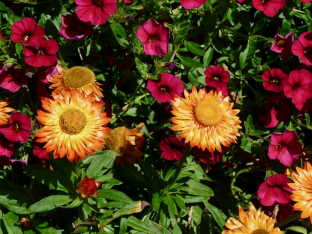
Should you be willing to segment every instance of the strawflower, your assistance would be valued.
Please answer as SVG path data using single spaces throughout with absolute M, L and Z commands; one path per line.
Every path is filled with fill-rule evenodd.
M 7 123 L 10 117 L 11 116 L 7 113 L 9 113 L 15 110 L 16 109 L 14 109 L 10 107 L 5 107 L 11 103 L 6 99 L 7 100 L 0 101 L 0 125 L 5 124 Z
M 88 178 L 86 175 L 81 182 L 76 190 L 76 193 L 80 194 L 82 198 L 87 198 L 93 195 L 97 196 L 99 194 L 95 191 L 101 186 L 102 182 L 95 182 L 95 179 L 91 178 Z
M 294 55 L 299 57 L 300 61 L 304 64 L 309 66 L 312 65 L 312 32 L 304 32 L 299 36 L 298 40 L 295 40 L 292 45 L 291 50 Z
M 206 0 L 181 0 L 180 2 L 183 7 L 188 10 L 191 9 L 197 8 L 205 4 Z
M 207 149 L 212 153 L 215 149 L 222 153 L 222 149 L 221 145 L 228 147 L 232 143 L 236 143 L 237 136 L 241 136 L 237 130 L 241 129 L 239 117 L 237 115 L 240 110 L 232 109 L 234 104 L 229 102 L 229 97 L 222 96 L 220 91 L 218 94 L 212 91 L 206 93 L 205 89 L 200 89 L 198 93 L 196 87 L 194 86 L 191 94 L 185 89 L 184 94 L 185 98 L 176 97 L 172 102 L 173 106 L 173 110 L 171 113 L 176 116 L 170 119 L 175 124 L 172 128 L 172 130 L 181 131 L 180 137 L 185 139 L 186 143 L 190 142 L 191 147 L 197 146 L 203 150 Z
M 277 68 L 273 68 L 264 72 L 262 76 L 263 84 L 264 89 L 268 91 L 279 92 L 283 91 L 284 86 L 287 84 L 288 84 L 288 75 L 284 73 L 283 72 L 281 69 Z
M 110 136 L 106 133 L 110 131 L 110 129 L 103 126 L 112 119 L 106 117 L 106 113 L 102 112 L 103 102 L 94 102 L 93 95 L 88 95 L 86 98 L 84 94 L 74 90 L 73 91 L 67 90 L 64 95 L 60 94 L 53 94 L 53 100 L 49 98 L 42 98 L 41 100 L 44 111 L 40 110 L 37 111 L 38 115 L 36 117 L 43 126 L 44 127 L 36 132 L 37 142 L 46 143 L 44 147 L 48 153 L 53 151 L 54 158 L 62 158 L 66 155 L 69 160 L 78 162 L 80 158 L 85 159 L 87 154 L 91 155 L 100 148 L 104 148 L 105 138 Z
M 170 32 L 169 28 L 164 25 L 159 23 L 155 20 L 153 19 L 149 19 L 143 26 L 141 25 L 137 31 L 136 34 L 138 38 L 142 43 L 144 48 L 144 51 L 146 55 L 156 55 L 163 56 L 167 55 L 168 51 L 170 36 Z
M 221 91 L 223 96 L 228 96 L 229 88 L 228 90 L 227 84 L 230 80 L 230 75 L 228 71 L 227 71 L 222 67 L 218 65 L 217 65 L 213 67 L 207 67 L 207 69 L 205 71 L 206 78 L 205 79 L 206 84 L 210 87 L 213 87 L 214 89 L 217 93 L 220 91 Z
M 253 5 L 257 10 L 262 11 L 265 15 L 269 17 L 273 17 L 277 14 L 278 10 L 282 9 L 285 5 L 286 4 L 286 0 L 253 0 Z
M 147 88 L 155 99 L 160 102 L 170 102 L 176 95 L 181 96 L 184 90 L 184 86 L 182 82 L 179 78 L 167 73 L 160 73 L 160 76 L 161 74 L 160 80 L 155 81 L 153 80 L 148 80 L 147 87 Z
M 274 38 L 274 42 L 271 47 L 270 50 L 280 54 L 283 60 L 286 61 L 290 56 L 292 54 L 291 49 L 292 44 L 294 41 L 294 34 L 292 33 L 290 33 L 283 37 L 277 33 Z
M 159 146 L 162 152 L 161 156 L 167 160 L 172 160 L 176 159 L 176 160 L 180 161 L 186 148 L 186 144 L 177 137 L 169 137 L 169 138 L 161 140 Z

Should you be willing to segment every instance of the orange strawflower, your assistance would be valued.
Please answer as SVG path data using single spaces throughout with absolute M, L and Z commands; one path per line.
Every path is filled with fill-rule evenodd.
M 222 234 L 247 234 L 245 233 L 252 234 L 283 234 L 283 232 L 278 228 L 274 228 L 274 225 L 276 220 L 265 215 L 263 211 L 258 210 L 258 212 L 253 205 L 249 207 L 249 212 L 244 212 L 243 208 L 239 206 L 239 216 L 238 220 L 232 217 L 228 219 L 228 220 L 225 224 L 226 227 L 230 229 L 231 230 L 223 230 Z
M 185 98 L 177 97 L 171 101 L 173 105 L 173 111 L 170 112 L 176 116 L 170 119 L 175 124 L 171 129 L 178 131 L 182 131 L 179 137 L 184 138 L 186 143 L 190 142 L 191 147 L 197 146 L 203 150 L 208 149 L 212 154 L 216 149 L 220 152 L 222 152 L 221 144 L 227 147 L 232 143 L 236 143 L 237 136 L 240 136 L 238 129 L 241 129 L 239 117 L 237 115 L 241 110 L 233 109 L 232 108 L 234 104 L 229 102 L 229 96 L 225 97 L 221 95 L 221 92 L 217 93 L 213 91 L 207 93 L 205 89 L 200 89 L 198 93 L 195 86 L 194 86 L 191 94 L 185 89 L 184 94 Z
M 102 112 L 103 103 L 94 101 L 92 94 L 85 97 L 85 95 L 74 90 L 73 91 L 67 90 L 64 95 L 60 94 L 56 95 L 52 93 L 54 100 L 47 98 L 42 98 L 42 106 L 45 111 L 37 110 L 38 116 L 35 116 L 44 127 L 35 133 L 36 139 L 37 142 L 46 143 L 44 147 L 48 153 L 54 151 L 53 156 L 62 158 L 66 155 L 70 161 L 74 160 L 78 162 L 80 158 L 85 159 L 86 153 L 91 155 L 100 148 L 104 148 L 105 138 L 110 136 L 106 133 L 112 130 L 103 126 L 111 120 L 111 118 L 106 117 L 106 113 Z
M 297 173 L 292 173 L 291 176 L 292 180 L 293 178 L 294 183 L 289 183 L 288 185 L 293 189 L 292 193 L 293 193 L 290 197 L 290 199 L 296 202 L 298 202 L 293 206 L 295 210 L 302 211 L 301 216 L 302 219 L 310 217 L 310 221 L 312 222 L 312 189 L 311 191 L 312 183 L 312 168 L 310 163 L 306 163 L 304 169 L 297 167 L 296 168 Z
M 89 179 L 86 175 L 79 185 L 77 189 L 76 188 L 76 193 L 81 194 L 81 197 L 84 198 L 88 198 L 89 196 L 96 195 L 97 197 L 98 193 L 96 192 L 96 188 L 97 189 L 101 186 L 102 182 L 94 182 L 96 181 L 92 178 Z
M 1 101 L 0 102 L 0 126 L 1 124 L 5 124 L 7 123 L 9 118 L 10 118 L 10 115 L 8 114 L 6 114 L 13 111 L 16 110 L 10 107 L 6 107 L 6 106 L 11 103 L 6 100 L 8 99 Z
M 101 84 L 96 81 L 95 75 L 92 70 L 88 68 L 80 66 L 76 66 L 69 69 L 61 68 L 58 75 L 52 75 L 52 78 L 48 81 L 53 84 L 49 86 L 50 89 L 55 89 L 54 93 L 58 94 L 60 93 L 64 95 L 66 90 L 69 89 L 71 90 L 76 89 L 80 92 L 85 94 L 86 96 L 93 92 L 96 101 L 100 101 L 103 96 L 101 87 L 100 89 Z
M 114 129 L 110 132 L 108 133 L 112 136 L 107 140 L 108 146 L 108 148 L 117 152 L 121 155 L 115 159 L 115 163 L 120 164 L 123 168 L 126 160 L 130 165 L 134 165 L 136 161 L 136 158 L 141 158 L 143 157 L 143 153 L 135 147 L 141 144 L 145 141 L 145 140 L 144 136 L 143 138 L 144 132 L 140 132 L 144 125 L 144 123 L 140 123 L 136 128 L 132 129 L 128 129 L 125 127 L 118 127 Z

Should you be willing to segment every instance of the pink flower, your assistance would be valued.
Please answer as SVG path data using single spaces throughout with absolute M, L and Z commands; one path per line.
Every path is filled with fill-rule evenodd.
M 27 114 L 26 116 L 20 112 L 15 112 L 11 114 L 9 121 L 7 124 L 0 125 L 0 132 L 10 141 L 17 142 L 15 141 L 26 142 L 29 137 L 30 137 L 31 131 L 30 132 L 31 126 L 31 121 Z
M 46 38 L 41 37 L 35 42 L 35 46 L 26 47 L 24 50 L 24 55 L 26 56 L 25 61 L 28 65 L 35 67 L 47 66 L 51 66 L 56 63 L 57 59 L 57 55 L 55 54 L 59 49 L 59 47 L 55 39 L 51 39 L 47 40 Z
M 181 5 L 186 9 L 189 10 L 187 9 L 192 9 L 197 8 L 205 4 L 206 0 L 180 0 Z
M 45 152 L 47 151 L 43 148 L 45 144 L 43 143 L 39 143 L 35 141 L 33 143 L 34 147 L 33 152 L 34 156 L 38 157 L 40 159 L 45 159 L 49 160 L 49 152 Z
M 8 90 L 13 93 L 17 92 L 21 87 L 28 79 L 28 77 L 26 74 L 26 69 L 21 69 L 10 67 L 7 72 L 3 71 L 0 74 L 0 87 L 1 87 Z
M 78 5 L 77 10 L 77 15 L 80 20 L 86 22 L 90 22 L 95 25 L 100 25 L 105 23 L 109 17 L 111 15 L 115 14 L 117 9 L 117 0 L 75 0 L 75 3 Z
M 266 103 L 263 109 L 259 112 L 258 116 L 258 120 L 263 123 L 264 127 L 267 128 L 272 128 L 277 126 L 280 121 L 284 121 L 290 118 L 292 114 L 290 108 L 290 104 L 288 100 L 283 93 L 278 93 L 280 94 L 272 94 L 271 96 Z
M 228 96 L 229 88 L 228 90 L 227 84 L 230 80 L 230 76 L 229 72 L 224 69 L 223 67 L 217 65 L 213 67 L 207 67 L 207 68 L 204 73 L 206 76 L 205 81 L 208 86 L 208 88 L 211 87 L 217 92 L 221 91 L 223 96 Z
M 170 31 L 168 27 L 167 27 L 163 24 L 159 24 L 156 20 L 152 19 L 149 19 L 143 26 L 141 25 L 138 29 L 136 33 L 136 34 L 138 38 L 143 44 L 144 50 L 146 55 L 158 55 L 163 56 L 167 55 L 170 37 Z
M 155 99 L 160 102 L 169 102 L 174 99 L 176 95 L 180 96 L 180 98 L 184 90 L 184 86 L 182 82 L 179 78 L 167 73 L 160 73 L 161 77 L 160 76 L 160 80 L 155 81 L 151 80 L 148 80 L 147 84 L 147 88 Z
M 5 39 L 2 33 L 0 33 L 0 36 L 3 42 L 5 42 Z
M 290 33 L 283 37 L 277 33 L 274 38 L 274 42 L 272 45 L 270 50 L 280 54 L 283 60 L 286 61 L 291 54 L 292 54 L 291 49 L 292 44 L 294 41 L 294 34 L 292 33 Z
M 52 75 L 58 74 L 58 70 L 57 69 L 58 63 L 57 63 L 53 65 L 48 67 L 42 67 L 38 68 L 38 73 L 37 73 L 39 78 L 41 82 L 48 84 L 50 84 L 49 81 L 50 80 Z
M 301 0 L 301 2 L 304 2 L 302 3 L 307 4 L 311 2 L 312 0 Z
M 180 161 L 183 155 L 186 148 L 186 144 L 181 140 L 177 137 L 172 137 L 165 139 L 161 140 L 160 145 L 159 145 L 161 150 L 163 151 L 162 153 L 162 157 L 168 160 L 172 160 L 176 159 L 176 160 Z
M 67 15 L 62 15 L 62 26 L 59 33 L 64 37 L 68 39 L 69 40 L 75 40 L 80 39 L 84 37 L 92 35 L 94 31 L 93 27 L 88 23 L 82 21 L 78 18 L 76 14 L 69 14 Z
M 271 136 L 271 141 L 268 152 L 268 155 L 270 159 L 278 159 L 283 165 L 288 166 L 292 164 L 294 159 L 298 158 L 299 157 L 303 154 L 302 145 L 298 141 L 298 137 L 295 131 L 291 130 L 287 130 L 283 133 L 273 133 Z
M 14 153 L 14 142 L 9 141 L 2 135 L 4 134 L 0 134 L 0 155 L 2 156 L 11 157 Z
M 237 2 L 241 3 L 245 1 L 246 0 L 237 0 Z
M 263 84 L 264 89 L 268 91 L 280 92 L 283 91 L 284 85 L 287 84 L 288 84 L 288 75 L 284 73 L 283 72 L 282 70 L 277 68 L 273 68 L 264 72 L 262 76 Z
M 302 70 L 293 70 L 289 75 L 289 83 L 285 84 L 284 87 L 284 91 L 285 95 L 289 98 L 292 98 L 292 102 L 296 105 L 300 106 L 304 104 L 305 103 L 307 99 L 312 98 L 312 73 L 305 69 L 300 69 Z
M 23 45 L 34 45 L 36 40 L 41 37 L 44 37 L 45 33 L 44 29 L 42 26 L 38 25 L 36 20 L 28 17 L 24 17 L 23 20 L 15 22 L 11 28 L 12 32 L 10 36 L 12 41 L 16 43 L 23 43 Z
M 302 33 L 299 37 L 298 40 L 294 41 L 292 45 L 291 50 L 294 55 L 298 56 L 301 62 L 308 66 L 312 65 L 312 32 L 304 32 L 306 33 Z
M 273 17 L 277 14 L 278 10 L 282 9 L 285 6 L 286 0 L 253 0 L 253 5 L 257 10 L 262 11 L 265 15 L 269 17 Z
M 283 204 L 289 203 L 290 201 L 289 197 L 292 193 L 292 189 L 288 185 L 291 181 L 288 179 L 286 175 L 282 174 L 276 174 L 271 176 L 263 183 L 262 183 L 258 189 L 258 196 L 261 200 L 260 201 L 262 205 L 266 206 L 270 206 L 274 204 L 277 202 Z

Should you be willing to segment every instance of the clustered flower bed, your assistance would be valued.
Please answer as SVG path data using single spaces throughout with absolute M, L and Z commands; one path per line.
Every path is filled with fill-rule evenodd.
M 310 233 L 312 218 L 312 127 L 310 114 L 312 110 L 312 8 L 310 0 L 158 0 L 17 0 L 0 2 L 0 233 L 105 233 L 190 234 L 194 233 L 253 234 Z

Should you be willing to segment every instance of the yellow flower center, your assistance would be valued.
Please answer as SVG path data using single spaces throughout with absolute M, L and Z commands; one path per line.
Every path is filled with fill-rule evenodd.
M 64 78 L 65 85 L 66 87 L 75 88 L 80 88 L 93 83 L 96 79 L 95 78 L 95 74 L 89 69 L 85 67 L 78 66 L 74 66 L 76 67 L 71 68 L 65 73 Z
M 124 127 L 118 127 L 109 132 L 109 136 L 110 135 L 112 136 L 107 139 L 108 148 L 117 152 L 121 154 L 122 154 L 124 147 L 125 149 L 126 143 L 125 134 L 126 128 Z
M 84 113 L 78 109 L 72 108 L 65 111 L 64 112 L 60 117 L 59 120 L 59 124 L 63 132 L 64 132 L 70 135 L 76 135 L 83 131 L 87 123 L 87 119 Z
M 208 99 L 209 100 L 204 100 L 199 102 L 195 108 L 195 116 L 198 121 L 202 124 L 206 126 L 212 126 L 216 125 L 221 121 L 223 116 L 221 108 L 220 109 L 219 104 L 217 101 L 213 101 Z
M 157 35 L 150 35 L 149 37 L 149 41 L 160 41 L 159 36 Z
M 269 232 L 263 229 L 257 229 L 255 230 L 254 230 L 250 233 L 253 234 L 269 234 Z
M 279 80 L 277 79 L 273 79 L 269 81 L 271 82 L 270 83 L 278 84 L 279 82 Z
M 278 41 L 276 45 L 278 46 L 276 47 L 280 47 L 283 46 L 286 42 L 283 40 L 279 40 L 281 41 Z

